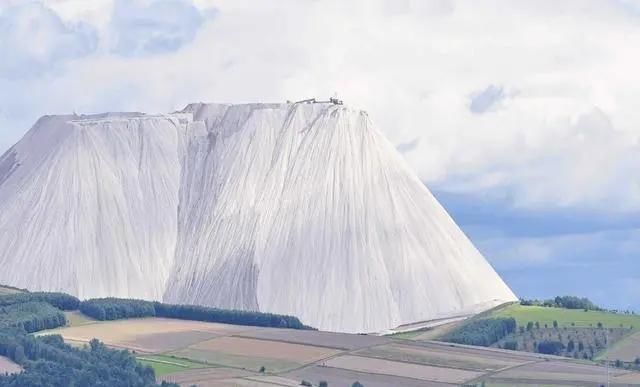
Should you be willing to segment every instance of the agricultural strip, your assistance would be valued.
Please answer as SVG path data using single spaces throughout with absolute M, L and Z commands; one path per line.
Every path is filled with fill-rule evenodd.
M 566 362 L 554 361 L 545 362 L 541 362 L 511 369 L 493 375 L 491 379 L 495 381 L 513 381 L 537 383 L 541 384 L 550 383 L 564 383 L 576 385 L 606 384 L 607 377 L 606 368 L 583 364 Z M 625 376 L 629 371 L 610 369 L 609 372 L 612 381 L 617 377 Z M 640 384 L 640 374 L 632 374 L 632 377 L 625 383 L 636 384 Z
M 238 336 L 285 342 L 340 349 L 345 350 L 353 350 L 392 342 L 391 338 L 377 336 L 359 335 L 313 331 L 282 329 L 263 329 L 244 333 Z
M 436 382 L 451 383 L 460 384 L 464 382 L 481 376 L 484 373 L 474 371 L 422 365 L 357 356 L 347 355 L 331 359 L 325 362 L 325 366 L 345 369 L 355 371 L 376 374 L 382 374 Z
M 143 319 L 136 319 L 105 322 L 65 328 L 47 332 L 60 334 L 66 339 L 77 342 L 87 342 L 94 338 L 98 339 L 111 346 L 124 347 L 137 351 L 150 353 L 163 352 L 179 349 L 219 336 L 243 331 L 248 327 L 211 323 L 155 318 L 145 318 Z
M 496 370 L 508 367 L 524 364 L 527 360 L 496 356 L 496 357 L 479 356 L 465 353 L 460 351 L 445 350 L 438 348 L 431 348 L 416 346 L 395 343 L 392 344 L 359 351 L 355 354 L 362 356 L 386 359 L 395 361 L 415 363 L 440 367 L 458 368 L 483 372 Z
M 191 369 L 207 368 L 209 366 L 205 364 L 193 362 L 185 359 L 181 359 L 169 356 L 159 355 L 151 355 L 149 356 L 139 356 L 137 359 L 140 363 L 151 366 L 156 371 L 156 375 L 161 376 Z
M 173 353 L 177 356 L 225 366 L 257 370 L 264 366 L 270 372 L 282 371 L 299 367 L 340 353 L 340 351 L 334 349 L 304 345 L 239 337 L 221 337 L 199 343 Z
M 0 356 L 0 374 L 11 373 L 17 373 L 22 371 L 22 367 L 6 357 Z
M 640 358 L 640 332 L 637 332 L 628 337 L 625 338 L 614 345 L 613 348 L 598 357 L 598 359 L 605 359 L 616 360 L 618 359 L 627 362 L 634 362 L 638 358 Z
M 311 366 L 290 372 L 285 375 L 288 378 L 301 381 L 304 380 L 311 382 L 316 386 L 322 381 L 327 381 L 330 386 L 351 386 L 356 380 L 367 387 L 452 387 L 451 384 L 394 376 L 369 373 L 337 368 L 320 366 Z
M 255 373 L 236 369 L 222 368 L 207 368 L 205 369 L 201 369 L 189 370 L 164 376 L 159 379 L 175 383 L 186 386 L 197 385 L 198 387 L 221 386 L 226 385 L 221 381 L 255 375 Z M 233 384 L 225 384 L 229 385 L 233 386 Z

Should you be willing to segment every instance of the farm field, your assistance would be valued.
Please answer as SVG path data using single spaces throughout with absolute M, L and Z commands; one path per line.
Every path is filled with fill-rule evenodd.
M 143 364 L 151 366 L 156 371 L 156 375 L 161 376 L 173 373 L 184 371 L 191 369 L 197 369 L 210 367 L 208 365 L 170 356 L 162 355 L 149 355 L 145 356 L 138 356 L 137 360 Z
M 360 372 L 374 374 L 379 374 L 417 379 L 435 382 L 461 384 L 465 381 L 475 379 L 484 373 L 475 371 L 431 366 L 374 358 L 370 358 L 358 356 L 347 355 L 332 359 L 326 362 L 326 366 Z
M 68 311 L 64 313 L 67 320 L 67 325 L 72 327 L 79 326 L 96 323 L 99 322 L 85 315 L 78 311 Z
M 5 295 L 18 293 L 22 293 L 23 291 L 21 290 L 6 286 L 4 286 L 0 285 L 0 296 Z
M 180 349 L 216 337 L 246 330 L 248 327 L 212 323 L 156 318 L 143 318 L 99 323 L 68 327 L 54 330 L 46 333 L 58 333 L 67 339 L 76 342 L 89 342 L 92 338 L 97 337 L 106 344 L 114 347 L 127 348 L 141 352 L 150 353 L 165 352 Z
M 386 345 L 359 351 L 355 353 L 362 356 L 386 359 L 403 362 L 408 362 L 433 366 L 450 367 L 478 371 L 489 371 L 523 364 L 526 360 L 507 358 L 509 357 L 500 358 L 499 356 L 489 357 L 467 355 L 446 349 L 426 348 L 413 345 L 408 345 L 397 343 Z
M 272 372 L 279 372 L 292 369 L 324 359 L 339 354 L 339 350 L 321 347 L 258 339 L 252 339 L 241 337 L 219 337 L 196 344 L 172 353 L 180 357 L 194 359 L 207 363 L 258 371 L 263 367 Z
M 603 359 L 607 358 L 611 360 L 620 360 L 626 362 L 634 362 L 638 358 L 640 358 L 640 332 L 636 332 L 617 343 L 608 351 L 599 355 L 597 359 Z
M 598 323 L 602 323 L 604 328 L 627 328 L 640 329 L 640 315 L 617 314 L 597 311 L 588 311 L 573 309 L 567 309 L 551 307 L 533 306 L 523 306 L 519 304 L 513 304 L 501 309 L 496 310 L 490 317 L 512 317 L 516 319 L 518 326 L 526 326 L 528 322 L 538 322 L 543 326 L 546 324 L 551 327 L 556 320 L 560 327 L 571 327 L 572 322 L 577 327 L 597 327 Z
M 6 357 L 0 356 L 0 374 L 11 373 L 16 373 L 21 371 L 22 369 L 23 368 Z
M 328 381 L 330 386 L 349 386 L 358 380 L 367 387 L 406 387 L 431 386 L 435 387 L 465 384 L 478 385 L 483 381 L 488 385 L 566 385 L 594 386 L 605 382 L 606 369 L 589 362 L 581 362 L 538 354 L 468 346 L 428 341 L 418 341 L 376 336 L 351 335 L 312 331 L 298 331 L 152 318 L 92 323 L 53 330 L 76 343 L 85 343 L 95 337 L 112 346 L 135 350 L 140 361 L 155 368 L 159 379 L 179 383 L 186 386 L 197 385 L 201 387 L 246 386 L 265 387 L 298 385 L 303 379 L 317 386 L 320 381 Z M 612 372 L 613 386 L 640 385 L 640 374 L 623 371 Z
M 245 337 L 277 341 L 283 341 L 292 343 L 303 344 L 326 347 L 345 350 L 353 350 L 378 345 L 386 344 L 392 342 L 391 338 L 382 336 L 360 335 L 314 331 L 306 331 L 286 329 L 265 329 L 250 331 L 242 334 L 241 336 Z
M 530 364 L 501 372 L 491 376 L 491 380 L 505 382 L 514 382 L 521 383 L 525 381 L 535 381 L 547 384 L 565 384 L 583 386 L 595 386 L 606 385 L 607 375 L 605 367 L 594 367 L 590 365 L 574 363 L 572 364 L 556 361 L 545 362 Z M 615 386 L 636 385 L 640 384 L 640 380 L 635 376 L 631 374 L 634 377 L 630 380 L 626 380 L 630 372 L 616 369 L 609 369 L 610 386 Z

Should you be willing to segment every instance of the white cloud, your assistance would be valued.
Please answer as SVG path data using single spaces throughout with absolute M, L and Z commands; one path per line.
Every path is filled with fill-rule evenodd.
M 113 36 L 113 52 L 125 56 L 140 56 L 167 53 L 176 51 L 193 40 L 203 21 L 204 17 L 194 5 L 184 0 L 168 0 L 152 2 L 144 5 L 128 0 L 116 0 L 110 25 L 110 32 Z
M 132 21 L 118 14 L 112 1 L 48 0 L 66 22 L 91 22 L 100 33 L 100 49 L 90 57 L 68 60 L 66 73 L 40 80 L 35 96 L 23 91 L 34 84 L 11 81 L 9 93 L 0 94 L 0 104 L 6 110 L 27 112 L 4 119 L 0 110 L 0 124 L 3 128 L 43 114 L 70 111 L 134 110 L 167 111 L 197 100 L 232 102 L 285 100 L 338 93 L 348 104 L 366 109 L 388 137 L 405 151 L 405 157 L 422 179 L 441 189 L 460 192 L 510 191 L 516 207 L 584 207 L 624 211 L 640 208 L 639 148 L 640 114 L 636 101 L 640 91 L 640 52 L 630 48 L 640 46 L 640 16 L 627 2 L 586 0 L 520 2 L 504 1 L 405 0 L 301 1 L 195 0 L 199 13 L 215 7 L 216 18 L 204 18 L 199 28 L 178 31 L 179 51 L 166 50 L 147 57 L 144 44 L 157 33 L 138 35 L 126 45 L 137 55 L 123 58 L 110 52 L 115 40 L 110 28 L 121 23 L 131 26 Z M 479 115 L 470 110 L 470 97 L 492 86 L 502 88 L 502 94 Z M 162 37 L 173 22 L 162 17 L 153 20 Z M 155 7 L 153 0 L 137 0 L 133 6 L 140 10 Z M 0 133 L 1 137 L 15 139 L 15 135 Z
M 67 60 L 87 55 L 95 49 L 97 38 L 95 32 L 91 26 L 81 22 L 70 24 L 64 22 L 54 11 L 39 3 L 30 2 L 8 7 L 0 13 L 0 52 L 4 53 L 0 64 L 0 78 L 8 79 L 31 78 L 58 69 L 58 65 Z

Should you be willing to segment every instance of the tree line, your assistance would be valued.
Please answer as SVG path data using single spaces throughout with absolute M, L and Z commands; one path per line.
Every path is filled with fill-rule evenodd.
M 499 341 L 508 335 L 516 332 L 517 324 L 515 318 L 504 318 L 492 318 L 472 321 L 468 323 L 464 324 L 445 335 L 442 339 L 443 341 L 461 344 L 481 346 L 487 347 Z
M 0 307 L 29 302 L 42 302 L 47 303 L 58 309 L 66 311 L 77 310 L 80 303 L 79 299 L 73 296 L 64 293 L 52 292 L 26 292 L 24 293 L 18 293 L 0 296 Z
M 61 336 L 53 335 L 38 337 L 31 336 L 16 328 L 0 329 L 0 355 L 8 357 L 25 368 L 21 373 L 6 375 L 0 375 L 0 387 L 35 386 L 63 387 L 70 386 L 87 386 L 112 387 L 119 386 L 144 387 L 157 386 L 155 379 L 155 372 L 151 367 L 142 365 L 127 351 L 110 350 L 96 339 L 91 341 L 89 346 L 82 348 L 75 348 L 65 344 Z M 162 386 L 178 386 L 163 382 Z
M 47 329 L 51 329 L 66 325 L 66 318 L 63 312 L 49 304 L 44 302 L 36 302 L 30 301 L 28 302 L 13 304 L 6 306 L 0 307 L 0 328 L 19 328 L 27 333 L 31 333 Z
M 552 299 L 542 300 L 530 299 L 532 300 L 522 299 L 520 301 L 521 305 L 528 306 L 534 306 L 555 307 L 569 309 L 582 309 L 586 311 L 590 310 L 597 311 L 603 311 L 603 309 L 595 304 L 587 298 L 582 298 L 574 296 L 558 296 Z
M 84 301 L 80 303 L 79 308 L 82 313 L 101 321 L 145 317 L 159 317 L 188 320 L 266 327 L 298 329 L 313 329 L 302 324 L 297 317 L 267 313 L 248 311 L 222 309 L 191 305 L 177 305 L 133 299 L 103 298 Z
M 135 358 L 127 351 L 120 351 L 108 349 L 97 340 L 92 340 L 89 346 L 82 348 L 75 348 L 65 344 L 60 335 L 49 335 L 37 337 L 28 334 L 30 333 L 66 325 L 66 319 L 64 313 L 52 304 L 62 307 L 71 307 L 71 299 L 64 295 L 27 293 L 27 296 L 17 297 L 13 295 L 0 296 L 0 352 L 0 356 L 7 357 L 23 367 L 24 371 L 16 374 L 0 375 L 0 387 L 37 386 L 64 387 L 68 386 L 131 387 L 147 387 L 156 386 L 154 370 L 137 362 Z M 163 382 L 162 387 L 177 387 L 177 385 Z

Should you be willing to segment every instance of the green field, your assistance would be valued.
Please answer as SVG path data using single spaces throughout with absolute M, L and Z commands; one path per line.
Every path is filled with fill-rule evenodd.
M 136 359 L 142 364 L 151 366 L 155 371 L 157 376 L 161 376 L 191 369 L 206 368 L 210 368 L 210 365 L 194 362 L 186 359 L 176 358 L 164 355 L 151 355 L 147 356 L 140 356 Z
M 526 326 L 528 322 L 539 322 L 542 327 L 546 324 L 551 327 L 554 321 L 557 321 L 560 327 L 571 327 L 572 322 L 577 327 L 597 327 L 598 323 L 602 323 L 604 328 L 618 328 L 622 327 L 627 328 L 633 327 L 634 330 L 640 330 L 640 315 L 635 315 L 617 314 L 605 312 L 579 310 L 537 306 L 523 306 L 518 304 L 514 304 L 495 311 L 492 317 L 512 317 L 516 319 L 518 326 Z

